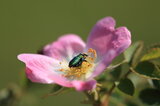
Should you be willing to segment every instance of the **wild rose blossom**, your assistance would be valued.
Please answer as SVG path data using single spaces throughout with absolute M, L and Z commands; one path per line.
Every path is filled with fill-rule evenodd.
M 25 63 L 26 65 L 26 74 L 29 79 L 33 82 L 43 83 L 48 84 L 53 84 L 55 83 L 65 87 L 73 87 L 77 89 L 75 90 L 81 91 L 94 89 L 96 86 L 96 80 L 94 80 L 95 77 L 101 74 L 112 61 L 113 59 L 121 53 L 127 48 L 128 48 L 131 43 L 131 35 L 129 30 L 125 27 L 120 27 L 115 29 L 115 20 L 111 17 L 105 17 L 97 22 L 90 33 L 86 44 L 84 42 L 78 35 L 72 34 L 68 34 L 61 37 L 56 41 L 50 44 L 46 45 L 43 49 L 43 54 L 45 55 L 35 54 L 26 54 L 28 53 L 18 55 L 18 59 Z M 82 62 L 79 66 L 75 67 L 70 67 L 68 66 L 70 61 L 76 56 L 81 53 L 86 54 L 85 61 L 82 61 Z

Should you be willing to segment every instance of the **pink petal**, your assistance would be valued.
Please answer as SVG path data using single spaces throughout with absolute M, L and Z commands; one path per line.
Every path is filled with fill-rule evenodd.
M 87 43 L 87 48 L 92 48 L 96 50 L 98 55 L 98 56 L 105 55 L 108 50 L 109 48 L 110 50 L 110 45 L 112 37 L 113 37 L 113 33 L 115 29 L 114 28 L 115 24 L 115 20 L 111 17 L 107 17 L 105 18 L 104 18 L 97 22 L 95 26 L 93 28 L 88 38 Z
M 108 51 L 106 55 L 102 57 L 104 58 L 100 60 L 97 65 L 95 69 L 92 74 L 88 79 L 92 79 L 97 76 L 101 74 L 112 61 L 115 57 L 116 56 L 116 52 L 113 50 L 109 50 L 111 51 Z
M 91 90 L 95 88 L 96 88 L 96 81 L 94 80 L 90 80 L 85 82 L 83 81 L 73 81 L 72 83 L 74 87 L 75 87 L 77 91 L 84 91 Z
M 126 27 L 122 27 L 115 29 L 114 30 L 115 23 L 114 19 L 110 17 L 107 17 L 103 19 L 97 22 L 97 23 L 91 32 L 89 37 L 88 40 L 87 44 L 87 48 L 91 48 L 96 49 L 99 60 L 99 64 L 93 74 L 91 78 L 96 76 L 98 75 L 105 70 L 106 67 L 110 64 L 113 59 L 121 53 L 127 48 L 128 48 L 131 43 L 131 36 L 130 32 Z
M 59 61 L 43 55 L 31 54 L 20 54 L 19 56 L 18 54 L 18 59 L 25 63 L 26 65 L 26 74 L 29 79 L 34 82 L 50 84 L 51 83 L 56 83 L 62 86 L 67 87 L 74 87 L 77 89 L 75 90 L 81 91 L 94 89 L 96 86 L 96 81 L 94 80 L 87 81 L 83 81 L 69 80 L 62 76 L 61 75 L 61 74 L 57 72 L 58 69 L 62 69 L 60 67 Z
M 34 82 L 43 83 L 56 83 L 63 86 L 68 87 L 72 87 L 72 86 L 71 82 L 66 79 L 59 74 L 57 70 L 61 68 L 60 67 L 59 61 L 49 57 L 43 55 L 31 54 L 20 54 L 19 56 L 18 54 L 18 59 L 25 63 L 26 65 L 26 74 L 29 79 Z
M 121 27 L 117 28 L 114 32 L 114 37 L 113 35 L 111 42 L 112 40 L 111 44 L 112 42 L 112 49 L 113 47 L 116 52 L 116 56 L 120 54 L 121 53 L 130 46 L 131 42 L 131 34 L 129 30 L 125 27 Z
M 69 35 L 65 35 L 61 37 L 56 41 L 44 47 L 43 51 L 44 55 L 46 55 L 52 57 L 56 59 L 63 59 L 67 57 L 68 57 L 68 60 L 71 60 L 73 55 L 75 55 L 75 54 L 83 52 L 84 48 L 85 48 L 85 44 L 82 39 L 78 36 L 73 34 L 67 34 Z

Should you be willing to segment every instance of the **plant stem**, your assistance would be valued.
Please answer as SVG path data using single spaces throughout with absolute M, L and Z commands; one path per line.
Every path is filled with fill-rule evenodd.
M 127 78 L 127 76 L 132 72 L 129 68 L 129 70 L 123 77 L 123 78 Z
M 109 98 L 116 86 L 115 82 L 112 86 L 103 98 L 102 102 L 100 106 L 108 106 L 109 102 Z

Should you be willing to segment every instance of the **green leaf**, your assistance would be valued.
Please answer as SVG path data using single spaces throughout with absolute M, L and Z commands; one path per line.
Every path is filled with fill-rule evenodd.
M 110 73 L 114 80 L 118 80 L 120 77 L 121 73 L 122 69 L 121 71 L 121 66 L 117 66 L 119 67 L 114 68 Z
M 62 86 L 55 84 L 54 85 L 52 91 L 52 92 L 56 92 L 63 88 Z
M 136 67 L 135 69 L 131 69 L 132 71 L 141 77 L 145 78 L 154 79 L 160 80 L 160 70 L 158 66 L 150 62 L 146 61 L 139 63 Z
M 139 57 L 141 56 L 142 52 L 144 46 L 142 41 L 138 41 L 140 42 L 137 42 L 131 45 L 124 53 L 125 60 L 131 65 L 133 66 L 134 65 L 139 62 Z
M 132 67 L 134 67 L 139 63 L 140 59 L 140 58 L 142 55 L 144 47 L 144 43 L 143 42 L 139 42 L 139 45 L 134 53 L 131 63 L 130 63 Z
M 158 80 L 152 80 L 154 86 L 158 89 L 160 89 L 160 81 Z
M 158 66 L 160 66 L 160 58 L 155 58 L 157 59 L 149 60 L 149 61 Z
M 128 62 L 130 62 L 136 49 L 138 48 L 139 44 L 139 42 L 135 42 L 137 43 L 133 43 L 124 53 L 125 60 Z
M 147 88 L 149 89 L 145 89 L 141 91 L 139 97 L 143 102 L 147 104 L 156 106 L 160 105 L 160 90 L 156 89 Z
M 19 78 L 20 79 L 19 82 L 21 87 L 25 89 L 27 89 L 33 87 L 33 85 L 36 85 L 34 83 L 29 80 L 26 76 L 25 69 L 21 70 L 20 69 L 19 75 L 20 73 Z
M 19 74 L 20 79 L 19 82 L 21 87 L 26 88 L 28 84 L 28 79 L 27 81 L 26 75 L 24 70 L 22 70 L 19 72 L 20 76 Z
M 158 48 L 152 48 L 147 51 L 143 56 L 141 59 L 141 61 L 145 61 L 154 59 L 159 58 L 160 58 L 160 47 Z
M 127 79 L 122 79 L 118 85 L 117 88 L 124 93 L 130 95 L 131 97 L 134 93 L 134 89 L 135 89 L 133 84 L 131 80 L 126 78 Z
M 106 81 L 106 74 L 105 73 L 101 74 L 99 77 L 98 76 L 96 80 L 99 82 L 103 82 Z
M 108 90 L 108 88 L 102 86 L 99 90 L 99 95 L 104 95 Z
M 55 83 L 51 92 L 43 96 L 43 98 L 45 98 L 49 96 L 55 96 L 63 93 L 69 91 L 73 90 L 70 88 L 63 87 L 59 85 L 56 84 Z

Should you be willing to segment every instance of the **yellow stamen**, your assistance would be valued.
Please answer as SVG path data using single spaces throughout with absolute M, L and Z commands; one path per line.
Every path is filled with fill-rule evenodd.
M 72 78 L 75 79 L 76 78 L 77 79 L 81 78 L 80 79 L 83 77 L 85 77 L 86 73 L 89 73 L 87 72 L 93 71 L 94 64 L 95 60 L 97 57 L 96 51 L 94 49 L 90 48 L 86 54 L 89 56 L 86 57 L 86 61 L 83 61 L 81 65 L 77 67 L 67 67 L 67 69 L 60 69 L 59 71 L 63 72 L 65 73 L 61 76 L 65 76 L 64 77 L 72 79 Z M 60 64 L 62 64 L 61 62 Z
M 87 59 L 91 62 L 94 62 L 97 57 L 97 54 L 95 50 L 91 48 L 89 48 L 87 54 L 90 55 Z
M 66 70 L 62 69 L 59 69 L 58 71 L 62 71 L 62 72 Z

